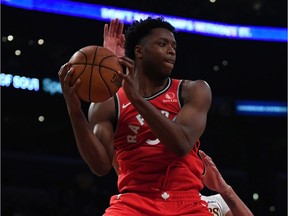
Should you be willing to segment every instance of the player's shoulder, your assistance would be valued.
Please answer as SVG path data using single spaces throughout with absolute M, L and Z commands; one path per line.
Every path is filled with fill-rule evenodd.
M 200 80 L 189 80 L 185 79 L 184 81 L 183 79 L 183 87 L 186 88 L 199 88 L 210 89 L 210 87 L 208 83 L 204 80 L 198 79 Z
M 212 93 L 209 85 L 206 81 L 202 80 L 183 80 L 182 89 L 182 96 L 184 100 L 187 99 L 190 101 L 191 98 L 197 99 L 196 98 L 206 101 L 210 103 L 212 95 Z

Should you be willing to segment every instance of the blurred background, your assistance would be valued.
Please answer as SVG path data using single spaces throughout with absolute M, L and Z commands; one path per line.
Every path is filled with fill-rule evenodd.
M 117 193 L 116 176 L 113 170 L 106 176 L 101 178 L 92 174 L 79 155 L 58 80 L 58 69 L 80 48 L 91 44 L 103 45 L 103 25 L 110 22 L 110 16 L 101 17 L 84 16 L 91 6 L 110 8 L 141 13 L 153 13 L 216 24 L 216 26 L 199 30 L 179 30 L 176 36 L 177 44 L 177 60 L 172 77 L 195 80 L 200 79 L 206 80 L 212 88 L 213 100 L 208 116 L 207 127 L 201 139 L 201 148 L 211 156 L 226 180 L 234 189 L 255 215 L 287 216 L 287 0 L 236 0 L 232 1 L 210 0 L 191 0 L 169 1 L 160 0 L 132 1 L 77 0 L 45 1 L 30 0 L 10 1 L 1 0 L 1 72 L 0 76 L 1 94 L 1 216 L 48 216 L 101 215 L 109 204 L 110 196 Z M 242 38 L 226 32 L 231 25 L 238 27 L 243 26 L 252 31 Z M 254 28 L 265 28 L 257 33 L 260 39 L 254 38 Z M 83 10 L 70 6 L 79 3 L 86 5 Z M 46 9 L 50 5 L 59 8 L 60 13 Z M 83 109 L 87 113 L 88 104 L 83 101 Z M 205 188 L 203 193 L 208 195 L 214 193 Z M 125 29 L 130 22 L 126 16 Z M 121 12 L 112 15 L 121 17 Z M 267 33 L 269 38 L 261 38 Z

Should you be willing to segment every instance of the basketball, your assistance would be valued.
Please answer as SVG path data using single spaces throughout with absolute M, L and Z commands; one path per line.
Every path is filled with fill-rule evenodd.
M 82 81 L 77 91 L 77 93 L 80 99 L 87 102 L 101 102 L 106 100 L 114 96 L 122 84 L 119 80 L 117 71 L 123 72 L 122 66 L 118 61 L 118 59 L 116 55 L 108 49 L 101 46 L 94 45 L 90 45 L 82 48 L 73 54 L 69 61 L 75 69 L 72 78 L 72 83 L 74 84 L 78 78 Z

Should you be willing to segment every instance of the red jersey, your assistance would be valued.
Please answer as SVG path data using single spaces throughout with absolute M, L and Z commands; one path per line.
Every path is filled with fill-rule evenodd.
M 199 191 L 203 189 L 203 185 L 201 181 L 201 176 L 203 172 L 203 165 L 201 160 L 197 154 L 200 144 L 199 140 L 194 146 L 190 153 L 183 157 L 180 157 L 170 150 L 154 135 L 145 121 L 126 97 L 124 90 L 120 88 L 115 97 L 116 105 L 116 109 L 118 113 L 117 127 L 115 133 L 114 141 L 117 159 L 119 164 L 118 188 L 120 193 L 130 192 L 145 193 L 160 191 L 189 191 L 194 190 Z M 169 77 L 167 86 L 162 90 L 156 94 L 150 97 L 145 99 L 157 108 L 163 115 L 172 120 L 177 116 L 181 108 L 181 89 L 183 80 L 171 79 Z

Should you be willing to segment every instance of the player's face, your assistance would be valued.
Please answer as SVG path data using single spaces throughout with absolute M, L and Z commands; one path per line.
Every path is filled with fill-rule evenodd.
M 168 30 L 164 28 L 157 28 L 152 30 L 150 34 L 143 41 L 142 60 L 143 66 L 147 72 L 155 73 L 160 73 L 165 77 L 169 76 L 174 66 L 176 58 L 176 42 L 173 33 Z

